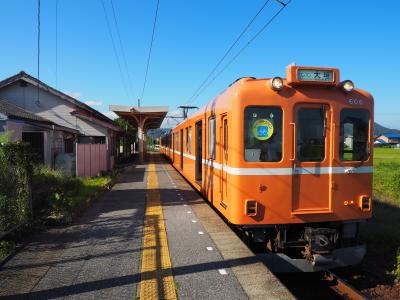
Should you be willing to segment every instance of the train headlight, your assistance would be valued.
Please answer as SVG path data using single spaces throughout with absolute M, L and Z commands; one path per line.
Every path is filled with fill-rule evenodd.
M 270 84 L 271 88 L 275 91 L 279 91 L 282 90 L 283 86 L 284 86 L 282 78 L 278 77 L 275 77 L 270 80 Z
M 340 83 L 342 90 L 346 93 L 350 93 L 354 88 L 354 83 L 350 80 L 346 80 L 342 82 L 341 81 L 341 85 Z

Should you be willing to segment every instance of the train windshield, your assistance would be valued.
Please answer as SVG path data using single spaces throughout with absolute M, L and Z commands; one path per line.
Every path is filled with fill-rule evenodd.
M 341 132 L 340 155 L 340 159 L 343 161 L 363 161 L 368 159 L 368 146 L 369 124 L 369 114 L 368 110 L 362 109 L 343 109 L 341 112 Z
M 244 126 L 244 153 L 246 161 L 255 162 L 279 162 L 282 158 L 282 110 L 280 107 L 270 106 L 252 106 L 245 109 L 244 115 L 245 119 Z

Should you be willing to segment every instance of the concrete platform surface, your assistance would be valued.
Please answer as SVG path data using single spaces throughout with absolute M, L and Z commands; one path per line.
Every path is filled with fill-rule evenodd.
M 98 201 L 72 226 L 52 229 L 33 237 L 31 241 L 0 269 L 0 299 L 53 299 L 57 298 L 102 299 L 282 299 L 294 299 L 291 294 L 242 242 L 222 219 L 178 173 L 158 155 L 152 155 L 150 163 L 129 167 L 120 177 L 116 185 Z

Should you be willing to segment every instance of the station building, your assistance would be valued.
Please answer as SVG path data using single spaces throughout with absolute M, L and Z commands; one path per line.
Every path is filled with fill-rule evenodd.
M 60 161 L 72 160 L 72 164 L 76 166 L 72 171 L 72 175 L 85 176 L 95 176 L 101 172 L 113 169 L 118 155 L 117 146 L 118 138 L 122 131 L 120 127 L 112 120 L 86 104 L 50 86 L 22 71 L 20 73 L 0 81 L 0 131 L 12 131 L 11 140 L 22 140 L 31 144 L 39 161 L 49 167 L 54 168 Z

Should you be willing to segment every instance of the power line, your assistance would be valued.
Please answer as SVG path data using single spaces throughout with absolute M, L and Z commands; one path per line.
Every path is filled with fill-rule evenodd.
M 140 99 L 141 100 L 143 100 L 145 89 L 147 81 L 148 72 L 149 68 L 150 60 L 153 44 L 155 31 L 158 14 L 159 6 L 159 0 L 157 0 L 157 3 L 155 15 L 153 24 L 153 28 L 152 33 L 150 46 L 148 56 L 146 69 L 145 73 L 144 82 Z M 140 106 L 140 100 L 139 102 L 138 106 Z
M 203 88 L 197 93 L 189 103 L 190 103 L 197 99 L 220 75 L 237 59 L 252 42 L 264 31 L 281 12 L 289 5 L 292 0 L 290 0 L 286 3 L 277 0 L 282 6 L 263 26 L 248 42 L 244 45 L 230 61 L 226 64 L 224 66 Z
M 58 8 L 59 0 L 56 0 L 56 9 L 55 13 L 56 19 L 56 24 L 55 28 L 56 34 L 55 43 L 56 43 L 55 47 L 56 65 L 55 78 L 56 84 L 56 88 L 58 88 Z
M 200 85 L 193 94 L 190 98 L 189 101 L 193 99 L 199 91 L 204 85 L 210 77 L 211 77 L 227 56 L 238 42 L 247 31 L 269 2 L 271 0 L 266 0 L 262 6 L 258 11 L 252 18 L 239 35 L 224 54 Z
M 128 88 L 130 88 L 131 95 L 133 96 L 132 82 L 129 70 L 125 53 L 120 32 L 114 7 L 113 0 L 111 0 L 111 3 L 114 21 L 120 46 L 123 60 L 127 75 L 128 79 Z
M 104 2 L 104 0 L 101 0 L 102 5 L 106 22 L 112 44 L 113 49 L 114 53 L 117 63 L 121 78 L 122 82 L 122 84 L 129 99 L 130 98 L 131 98 L 128 90 L 122 70 L 120 61 L 116 47 L 110 24 L 107 13 L 106 8 Z
M 38 20 L 37 27 L 37 77 L 38 81 L 37 88 L 37 102 L 39 105 L 40 101 L 40 45 L 41 25 L 41 2 L 42 1 L 38 0 L 37 15 L 37 22 Z

